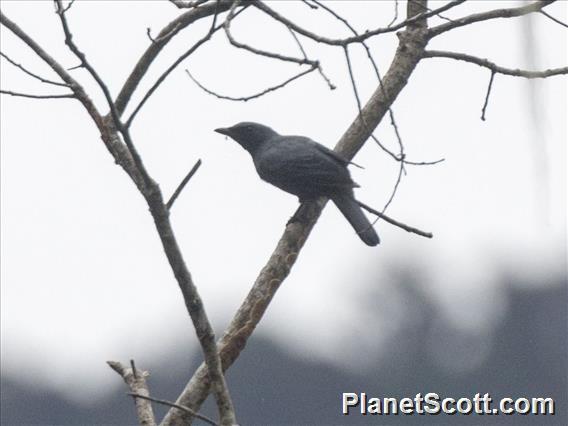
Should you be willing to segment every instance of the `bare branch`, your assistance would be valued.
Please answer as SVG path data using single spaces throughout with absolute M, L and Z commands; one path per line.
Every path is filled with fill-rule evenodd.
M 63 87 L 69 87 L 69 85 L 65 83 L 57 82 L 47 79 L 44 78 L 28 70 L 20 64 L 17 63 L 5 54 L 1 52 L 0 51 L 0 56 L 4 58 L 13 65 L 20 69 L 21 70 L 25 73 L 40 81 L 44 83 L 50 84 Z
M 513 8 L 509 8 L 497 9 L 486 12 L 477 13 L 461 18 L 428 29 L 428 37 L 431 38 L 453 29 L 474 23 L 499 18 L 508 18 L 521 16 L 538 11 L 544 7 L 554 2 L 556 0 L 539 0 L 524 6 Z
M 289 223 L 270 258 L 260 273 L 247 297 L 232 320 L 230 325 L 218 343 L 219 352 L 223 363 L 223 370 L 229 368 L 241 352 L 279 287 L 288 275 L 325 204 L 325 198 L 314 202 L 307 202 L 302 204 L 295 214 L 300 220 Z M 407 82 L 410 75 L 419 61 L 426 43 L 423 30 L 408 28 L 400 37 L 400 43 L 392 63 L 383 80 L 383 88 L 377 88 L 338 143 L 335 150 L 346 159 L 351 160 L 368 138 L 372 129 L 377 126 Z M 197 411 L 209 392 L 209 384 L 206 366 L 202 364 L 198 369 L 176 402 Z M 171 411 L 170 409 L 162 424 L 168 426 L 188 423 L 192 417 Z
M 296 32 L 317 42 L 330 45 L 342 46 L 353 43 L 357 43 L 379 34 L 394 32 L 423 19 L 436 15 L 452 8 L 466 1 L 467 0 L 454 0 L 441 7 L 428 12 L 421 13 L 398 24 L 388 27 L 369 30 L 362 34 L 344 39 L 334 39 L 318 35 L 299 26 L 292 21 L 286 18 L 262 2 L 258 1 L 253 3 L 253 5 L 273 18 L 278 21 L 289 27 Z
M 197 0 L 189 1 L 185 2 L 181 0 L 169 0 L 170 2 L 176 6 L 181 9 L 184 8 L 195 8 L 208 1 L 209 0 Z
M 409 0 L 409 1 L 414 3 L 423 11 L 433 12 L 433 9 L 430 8 L 425 5 L 426 4 L 422 5 L 419 1 L 421 0 Z M 453 20 L 449 18 L 442 15 L 441 12 L 438 11 L 435 15 L 442 19 L 446 21 L 452 22 Z
M 125 124 L 125 127 L 129 128 L 137 114 L 149 98 L 165 79 L 179 64 L 193 53 L 202 45 L 207 41 L 211 39 L 212 35 L 221 28 L 222 25 L 215 26 L 218 17 L 217 11 L 215 11 L 211 27 L 205 36 L 199 40 L 188 50 L 182 55 L 169 67 L 160 76 L 153 85 L 146 93 L 132 113 Z M 243 7 L 235 16 L 244 10 Z M 152 42 L 156 43 L 157 39 Z
M 146 181 L 140 176 L 141 164 L 132 160 L 132 153 L 136 152 L 133 148 L 128 129 L 121 125 L 116 107 L 110 99 L 109 104 L 113 118 L 101 115 L 83 89 L 67 71 L 41 48 L 36 42 L 0 11 L 0 22 L 36 52 L 69 86 L 83 104 L 95 122 L 107 147 L 115 159 L 131 177 L 147 201 L 165 252 L 181 290 L 203 352 L 208 369 L 208 376 L 211 381 L 221 419 L 222 425 L 232 425 L 236 423 L 233 407 L 222 371 L 220 358 L 216 346 L 214 333 L 204 310 L 202 301 L 189 273 L 178 245 L 169 218 L 169 213 L 164 203 L 158 186 L 150 178 Z M 127 82 L 128 87 L 123 89 L 123 106 L 125 106 L 133 91 L 144 73 L 165 42 L 158 37 L 156 42 L 148 49 L 135 70 L 143 73 L 131 77 Z M 173 27 L 187 25 L 200 16 L 208 16 L 207 12 L 211 9 L 205 5 L 182 15 L 185 20 L 175 20 L 172 27 L 168 26 L 163 30 L 165 34 L 171 33 L 168 37 L 177 31 Z M 67 41 L 74 52 L 81 60 L 82 65 L 88 65 L 83 55 L 73 43 L 60 0 L 57 0 L 57 11 L 63 25 Z M 98 82 L 109 100 L 108 90 L 100 78 Z M 126 144 L 131 150 L 126 150 L 116 131 L 122 133 Z M 191 19 L 187 15 L 192 14 Z
M 378 211 L 363 203 L 359 201 L 356 202 L 364 209 L 393 225 L 405 230 L 405 231 L 419 235 L 428 238 L 432 238 L 433 234 L 429 232 L 422 231 L 414 227 L 410 226 L 391 218 L 383 213 Z
M 267 88 L 262 91 L 252 95 L 240 97 L 235 97 L 224 95 L 219 94 L 205 87 L 186 69 L 186 72 L 188 75 L 199 88 L 207 93 L 220 99 L 234 101 L 244 101 L 244 102 L 255 99 L 284 87 L 293 81 L 300 78 L 305 75 L 312 72 L 318 68 L 315 67 L 310 67 L 309 69 L 305 70 L 279 84 Z
M 45 95 L 41 95 L 29 94 L 5 90 L 1 89 L 0 92 L 1 94 L 5 94 L 18 97 L 21 97 L 37 99 L 52 99 L 71 98 L 75 98 L 77 97 L 73 94 L 63 94 Z
M 137 371 L 133 361 L 131 361 L 132 368 L 126 368 L 122 363 L 115 361 L 107 361 L 107 364 L 116 372 L 120 375 L 133 393 L 140 396 L 140 398 L 135 400 L 137 415 L 140 425 L 149 426 L 155 426 L 156 424 L 152 406 L 146 399 L 142 399 L 142 396 L 149 397 L 149 391 L 146 379 L 150 374 L 146 371 Z
M 568 74 L 568 67 L 549 69 L 542 71 L 532 71 L 506 68 L 498 65 L 488 60 L 467 54 L 447 51 L 429 50 L 425 50 L 423 57 L 426 58 L 446 58 L 464 61 L 478 65 L 489 69 L 495 73 L 531 79 L 538 78 L 545 78 L 553 76 Z
M 395 118 L 392 106 L 389 110 L 390 121 L 395 133 L 400 149 L 399 154 L 395 154 L 380 142 L 378 138 L 371 131 L 370 136 L 381 149 L 396 161 L 401 162 L 400 172 L 389 201 L 386 203 L 385 208 L 390 204 L 396 192 L 401 177 L 404 170 L 404 164 L 417 165 L 433 165 L 445 160 L 442 159 L 431 162 L 417 162 L 406 160 L 406 156 L 404 152 L 404 145 Z M 356 85 L 350 60 L 348 49 L 348 44 L 344 48 L 347 66 L 359 113 L 361 113 L 361 104 Z M 354 28 L 348 21 L 326 5 L 316 0 L 312 1 L 340 21 L 356 36 L 359 35 Z M 376 75 L 380 86 L 383 84 L 380 72 L 368 46 L 365 41 L 359 42 L 364 48 Z
M 494 77 L 496 73 L 495 71 L 491 71 L 491 73 L 489 81 L 485 99 L 484 104 L 482 108 L 481 120 L 485 122 L 485 117 L 486 109 L 488 105 L 489 99 L 491 93 Z
M 224 29 L 229 42 L 236 47 L 246 50 L 257 55 L 288 62 L 296 63 L 300 65 L 311 65 L 311 67 L 317 69 L 322 77 L 326 81 L 331 91 L 336 88 L 324 73 L 319 62 L 316 60 L 309 60 L 300 44 L 300 47 L 304 57 L 302 58 L 293 57 L 263 50 L 235 40 L 230 31 L 230 24 L 233 18 L 235 8 L 240 4 L 240 0 L 235 0 L 230 10 L 227 18 L 224 24 Z M 293 32 L 289 27 L 288 29 Z
M 393 18 L 389 24 L 387 25 L 387 29 L 388 28 L 392 27 L 397 20 L 398 18 L 398 12 L 399 4 L 398 0 L 394 0 L 394 14 Z
M 132 95 L 148 69 L 154 60 L 167 43 L 179 32 L 194 22 L 205 17 L 228 10 L 232 4 L 232 0 L 220 0 L 217 2 L 212 2 L 193 8 L 179 16 L 163 28 L 141 57 L 128 77 L 116 99 L 116 109 L 121 116 L 129 102 Z
M 558 19 L 547 13 L 543 10 L 538 10 L 540 11 L 538 12 L 547 17 L 551 20 L 567 28 L 568 28 L 568 25 Z
M 181 192 L 189 181 L 198 170 L 202 163 L 201 159 L 200 158 L 194 165 L 186 176 L 179 185 L 169 200 L 166 204 L 166 208 L 170 211 L 173 204 Z
M 168 406 L 176 408 L 180 410 L 184 411 L 192 416 L 202 420 L 207 423 L 214 426 L 219 426 L 216 422 L 211 419 L 207 417 L 184 406 L 169 401 L 156 398 L 132 392 L 128 392 L 127 394 L 135 398 L 141 398 L 149 401 Z
M 46 64 L 50 66 L 69 87 L 74 93 L 78 99 L 83 105 L 96 124 L 99 129 L 104 130 L 104 125 L 103 118 L 92 101 L 83 88 L 65 69 L 36 42 L 16 24 L 0 11 L 0 23 L 10 30 L 15 35 L 33 50 Z M 114 154 L 114 150 L 109 141 L 105 140 L 108 149 Z
M 73 41 L 73 36 L 69 28 L 65 14 L 65 10 L 62 4 L 61 0 L 55 0 L 56 8 L 56 12 L 60 19 L 65 37 L 65 43 L 80 61 L 81 66 L 85 68 L 97 83 L 99 87 L 103 92 L 109 106 L 112 119 L 117 130 L 121 133 L 137 171 L 142 177 L 145 187 L 139 187 L 143 193 L 147 191 L 155 185 L 148 173 L 139 154 L 136 149 L 127 128 L 125 128 L 120 120 L 120 116 L 107 86 L 91 64 L 87 60 L 86 56 Z
M 227 18 L 224 24 L 224 28 L 227 38 L 232 45 L 238 48 L 246 50 L 257 55 L 271 58 L 287 62 L 296 63 L 302 65 L 306 65 L 317 66 L 317 62 L 310 60 L 306 57 L 302 58 L 293 57 L 259 49 L 238 41 L 234 38 L 230 30 L 230 26 L 235 8 L 240 4 L 239 0 L 236 0 L 230 10 Z
M 393 201 L 395 197 L 399 187 L 402 180 L 403 174 L 405 175 L 406 173 L 404 165 L 405 165 L 404 160 L 400 161 L 399 169 L 398 171 L 396 180 L 390 195 L 387 201 L 383 207 L 383 213 L 384 213 Z M 372 224 L 376 223 L 376 221 Z

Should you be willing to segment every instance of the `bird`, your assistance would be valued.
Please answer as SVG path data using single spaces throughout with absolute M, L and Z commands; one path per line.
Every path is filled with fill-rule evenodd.
M 360 186 L 352 180 L 347 166 L 351 163 L 337 153 L 305 136 L 281 135 L 267 125 L 251 122 L 241 122 L 230 127 L 214 129 L 214 131 L 229 137 L 234 140 L 251 155 L 256 170 L 261 179 L 281 189 L 298 197 L 300 202 L 311 201 L 323 196 L 331 199 L 365 244 L 375 246 L 381 242 L 379 237 L 355 198 L 353 188 Z

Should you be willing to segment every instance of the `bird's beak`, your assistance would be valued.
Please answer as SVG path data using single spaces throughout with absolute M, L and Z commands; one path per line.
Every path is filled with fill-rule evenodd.
M 214 130 L 215 132 L 228 136 L 230 136 L 230 128 L 218 128 Z

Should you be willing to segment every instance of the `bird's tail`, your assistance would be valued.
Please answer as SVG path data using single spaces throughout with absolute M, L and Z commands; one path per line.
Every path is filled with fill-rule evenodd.
M 365 215 L 352 194 L 346 193 L 348 194 L 340 194 L 332 196 L 332 200 L 352 226 L 364 243 L 370 246 L 375 246 L 380 243 L 380 239 L 372 225 Z

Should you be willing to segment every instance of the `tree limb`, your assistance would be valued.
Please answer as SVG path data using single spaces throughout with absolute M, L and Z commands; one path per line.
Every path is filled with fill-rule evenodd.
M 18 97 L 21 97 L 37 99 L 47 99 L 70 98 L 75 98 L 77 97 L 73 94 L 64 94 L 42 95 L 28 94 L 24 93 L 16 92 L 0 89 L 0 93 Z
M 148 69 L 154 60 L 167 43 L 180 31 L 196 21 L 205 17 L 228 10 L 232 4 L 232 0 L 220 0 L 217 2 L 207 3 L 191 9 L 172 21 L 163 28 L 141 57 L 128 77 L 117 97 L 115 102 L 118 113 L 122 115 L 129 102 L 132 95 Z
M 0 11 L 0 22 L 9 29 L 43 59 L 68 85 L 90 114 L 101 134 L 102 139 L 115 159 L 130 176 L 147 201 L 165 252 L 184 297 L 185 303 L 195 328 L 204 355 L 205 361 L 209 368 L 209 377 L 213 384 L 214 393 L 221 418 L 221 425 L 232 425 L 236 423 L 233 407 L 223 374 L 213 331 L 203 307 L 201 299 L 189 273 L 178 245 L 169 218 L 169 212 L 165 205 L 158 185 L 150 179 L 145 182 L 141 176 L 140 163 L 132 160 L 132 150 L 127 150 L 116 132 L 121 131 L 127 143 L 129 139 L 128 129 L 121 126 L 117 111 L 112 118 L 108 116 L 102 117 L 84 90 L 68 73 L 65 69 L 50 56 L 30 37 Z M 61 4 L 58 0 L 58 10 L 65 32 L 69 31 L 64 18 Z M 112 112 L 114 104 L 110 99 L 109 104 Z M 149 66 L 151 60 L 144 62 L 144 66 Z M 190 13 L 199 10 L 194 8 Z M 74 45 L 76 55 L 78 50 Z M 137 77 L 139 82 L 141 75 Z
M 509 8 L 497 9 L 486 12 L 477 13 L 461 18 L 430 28 L 428 32 L 428 37 L 431 38 L 453 29 L 474 23 L 493 19 L 517 17 L 538 11 L 544 7 L 554 2 L 556 0 L 539 0 L 524 6 L 513 8 Z
M 288 275 L 302 247 L 327 201 L 321 198 L 319 201 L 303 203 L 295 214 L 300 220 L 289 223 L 270 258 L 258 276 L 252 288 L 231 322 L 218 344 L 224 370 L 228 369 L 240 354 L 282 282 Z M 421 58 L 426 43 L 425 30 L 420 27 L 408 28 L 400 34 L 399 46 L 392 63 L 384 78 L 382 87 L 377 87 L 370 99 L 337 144 L 335 150 L 347 159 L 352 159 L 387 112 L 389 108 L 406 84 L 412 72 Z M 209 385 L 206 366 L 202 363 L 176 402 L 197 411 L 209 393 Z M 170 410 L 164 419 L 162 425 L 190 424 L 191 416 Z
M 137 370 L 132 360 L 131 362 L 132 368 L 125 367 L 122 363 L 115 361 L 107 361 L 107 363 L 113 370 L 119 374 L 130 389 L 132 393 L 149 398 L 150 393 L 146 381 L 146 379 L 150 374 L 146 371 Z M 140 398 L 136 398 L 135 401 L 137 415 L 140 425 L 145 426 L 155 426 L 156 424 L 152 406 L 148 400 Z
M 353 43 L 358 43 L 376 35 L 393 32 L 397 31 L 411 24 L 446 11 L 465 2 L 467 0 L 454 0 L 441 7 L 430 11 L 424 11 L 398 24 L 387 27 L 369 30 L 359 35 L 341 39 L 337 39 L 321 36 L 311 31 L 305 29 L 296 24 L 271 8 L 261 1 L 255 1 L 253 5 L 276 20 L 282 23 L 298 33 L 319 43 L 338 46 L 344 46 Z
M 47 79 L 44 78 L 28 70 L 20 64 L 17 63 L 5 54 L 1 52 L 0 51 L 0 56 L 4 58 L 13 65 L 32 77 L 44 83 L 55 85 L 63 87 L 68 87 L 68 84 L 57 82 Z
M 568 74 L 568 67 L 549 69 L 542 71 L 532 71 L 507 68 L 500 66 L 488 60 L 467 54 L 447 51 L 427 50 L 423 54 L 423 58 L 446 58 L 463 61 L 487 68 L 496 73 L 512 76 L 528 78 L 528 79 L 543 78 L 560 75 Z

